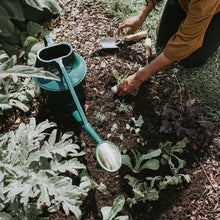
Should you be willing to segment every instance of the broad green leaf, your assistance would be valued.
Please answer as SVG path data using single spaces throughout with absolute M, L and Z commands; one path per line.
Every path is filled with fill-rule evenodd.
M 8 37 L 1 38 L 0 36 L 0 50 L 4 50 L 9 56 L 18 55 L 18 51 L 16 45 L 8 43 L 8 42 L 4 39 Z
M 156 150 L 149 153 L 145 155 L 141 155 L 141 153 L 137 150 L 131 149 L 133 150 L 131 150 L 134 155 L 135 160 L 135 164 L 134 167 L 131 161 L 131 158 L 127 155 L 123 155 L 123 164 L 127 166 L 135 173 L 139 173 L 141 170 L 146 169 L 156 170 L 159 169 L 159 165 L 160 165 L 158 160 L 154 159 L 149 160 L 150 158 L 159 156 L 161 154 L 161 150 L 159 149 Z M 147 162 L 142 162 L 145 161 Z
M 33 46 L 34 45 L 39 42 L 36 38 L 32 36 L 28 36 L 25 41 L 24 44 L 24 48 L 23 48 L 27 55 L 30 51 L 31 51 L 31 49 Z
M 132 188 L 136 188 L 134 187 L 136 186 L 138 182 L 136 178 L 133 177 L 128 174 L 129 175 L 124 176 L 124 179 L 127 179 L 129 183 L 129 184 Z
M 12 106 L 8 104 L 1 104 L 0 102 L 0 109 L 4 110 L 12 108 Z
M 9 101 L 9 105 L 12 106 L 14 106 L 24 111 L 25 112 L 29 111 L 29 109 L 26 105 L 19 101 L 14 99 L 10 99 Z
M 79 207 L 82 203 L 81 199 L 81 195 L 83 194 L 87 195 L 85 191 L 74 185 L 72 185 L 72 181 L 71 179 L 67 177 L 57 176 L 58 177 L 51 178 L 49 183 L 50 187 L 48 190 L 49 190 L 49 195 L 54 196 L 54 200 L 51 202 L 57 204 L 58 200 L 60 204 L 61 204 L 66 215 L 70 215 L 69 214 L 70 211 L 75 214 L 75 215 L 79 220 L 81 216 L 81 212 L 79 208 Z
M 53 14 L 60 14 L 61 10 L 61 9 L 57 3 L 55 2 L 57 1 L 51 0 L 25 0 L 25 1 L 28 5 L 37 9 L 43 11 L 44 8 L 46 8 Z
M 80 179 L 80 183 L 79 187 L 85 191 L 87 192 L 88 191 L 94 188 L 98 188 L 96 189 L 100 192 L 102 192 L 106 190 L 106 186 L 103 184 L 101 182 L 99 186 L 91 177 L 89 177 L 87 170 L 84 169 L 81 174 L 80 177 L 81 177 Z
M 3 63 L 1 64 L 0 65 L 0 73 L 2 74 L 3 71 L 6 71 L 14 66 L 17 60 L 17 58 L 15 55 L 11 57 Z M 0 75 L 0 78 L 4 78 L 4 76 Z
M 78 161 L 77 158 L 72 158 L 74 159 L 71 159 L 67 161 L 63 161 L 59 163 L 57 160 L 52 160 L 50 164 L 52 169 L 52 170 L 62 172 L 60 173 L 65 173 L 66 171 L 70 171 L 72 173 L 77 176 L 78 174 L 77 169 L 85 169 L 86 167 L 86 166 Z
M 146 160 L 151 159 L 155 157 L 158 157 L 161 153 L 161 149 L 156 149 L 158 150 L 155 150 L 147 154 L 145 154 L 141 156 L 141 160 Z
M 150 188 L 153 188 L 155 185 L 155 181 L 158 181 L 163 179 L 163 177 L 161 176 L 156 176 L 154 177 L 146 177 L 146 181 L 147 180 L 151 181 Z
M 0 50 L 0 65 L 9 59 L 9 57 L 4 50 Z
M 9 17 L 8 13 L 5 8 L 4 9 L 0 3 L 0 21 L 1 19 L 0 26 L 0 35 L 6 37 L 8 37 L 12 35 L 14 31 L 14 26 Z
M 133 169 L 133 172 L 139 172 L 140 164 L 141 166 L 142 160 L 141 159 L 142 155 L 138 150 L 134 149 L 131 150 L 134 156 L 135 160 L 135 165 Z
M 54 145 L 56 140 L 57 134 L 57 129 L 54 129 L 51 133 L 48 140 L 48 144 L 50 145 Z
M 101 208 L 101 212 L 103 216 L 103 220 L 112 220 L 117 214 L 117 213 L 121 211 L 123 207 L 125 202 L 125 198 L 122 196 L 120 196 L 115 199 L 112 207 L 103 207 Z
M 20 1 L 10 0 L 1 0 L 1 5 L 4 7 L 8 14 L 11 19 L 22 21 L 25 21 L 25 19 Z
M 52 205 L 47 209 L 49 213 L 50 211 L 50 213 L 57 212 L 60 208 L 60 204 L 58 203 L 53 205 Z
M 35 37 L 29 36 L 25 39 L 24 46 L 23 51 L 24 49 L 26 56 L 27 54 L 28 61 L 28 65 L 31 65 L 35 63 L 37 54 L 38 51 L 43 48 L 43 47 Z
M 59 81 L 60 81 L 60 78 L 51 73 L 51 72 L 43 70 L 43 68 L 38 68 L 30 66 L 20 65 L 16 65 L 12 67 L 9 70 L 8 68 L 10 67 L 13 61 L 12 57 L 10 60 L 10 62 L 4 63 L 4 64 L 0 66 L 0 74 L 0 78 L 5 78 L 9 76 L 26 77 L 34 77 L 48 79 Z M 2 70 L 1 68 L 4 68 Z M 8 70 L 4 70 L 5 69 L 7 69 Z
M 51 190 L 50 187 L 51 187 L 50 183 L 50 179 L 49 178 L 45 173 L 44 171 L 40 171 L 35 175 L 39 178 L 35 178 L 36 183 L 35 184 L 38 188 L 39 186 L 39 193 L 40 193 L 39 197 L 37 201 L 37 207 L 38 209 L 44 204 L 48 206 L 52 205 L 51 204 L 49 191 Z
M 127 155 L 122 155 L 122 158 L 123 164 L 127 166 L 131 169 L 133 169 L 133 167 L 130 157 Z
M 177 184 L 182 183 L 182 181 L 181 176 L 167 176 L 169 175 L 165 176 L 165 181 L 166 179 L 167 184 L 172 185 L 179 185 Z
M 172 149 L 172 142 L 166 141 L 168 142 L 166 142 L 161 146 L 160 147 L 162 151 L 166 151 L 170 152 Z
M 157 201 L 159 198 L 159 191 L 157 191 L 154 187 L 153 189 L 149 189 L 146 194 L 146 199 L 150 201 Z
M 3 220 L 13 220 L 13 217 L 9 214 L 5 212 L 0 212 L 0 219 Z
M 148 161 L 143 164 L 139 169 L 139 171 L 143 170 L 143 169 L 158 170 L 160 166 L 159 160 L 155 159 L 152 159 Z
M 107 206 L 108 207 L 103 207 L 102 206 L 101 211 L 103 218 L 103 220 L 109 220 L 108 216 L 111 211 L 111 207 Z
M 41 33 L 44 35 L 42 36 L 47 35 L 50 33 L 48 30 L 47 30 L 43 28 L 42 27 L 42 26 L 37 23 L 30 21 L 27 23 L 27 31 L 29 35 L 29 36 L 33 36 L 33 37 L 37 34 Z
M 184 139 L 178 142 L 177 142 L 175 146 L 173 146 L 173 152 L 175 152 L 182 153 L 183 152 L 183 148 L 185 148 L 188 141 L 187 137 L 186 139 L 185 137 Z

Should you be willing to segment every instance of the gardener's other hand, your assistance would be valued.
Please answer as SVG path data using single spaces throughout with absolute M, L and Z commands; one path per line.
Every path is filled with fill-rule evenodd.
M 123 34 L 122 33 L 124 28 L 130 27 L 130 30 L 125 34 L 129 35 L 127 34 L 132 34 L 134 32 L 139 29 L 139 28 L 142 24 L 143 22 L 140 18 L 140 16 L 133 16 L 135 17 L 131 17 L 127 19 L 123 22 L 121 24 L 120 23 L 117 31 L 117 35 Z
M 134 95 L 137 93 L 139 87 L 143 81 L 138 77 L 137 76 L 136 72 L 135 74 L 131 75 L 125 79 L 123 83 L 121 83 L 118 87 L 118 96 L 125 96 L 129 94 Z

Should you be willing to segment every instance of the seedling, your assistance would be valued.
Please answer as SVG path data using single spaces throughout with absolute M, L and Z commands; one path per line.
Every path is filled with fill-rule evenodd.
M 96 112 L 95 110 L 94 116 L 95 114 L 95 119 L 96 119 L 99 125 L 103 124 L 106 119 L 106 116 L 100 112 Z
M 139 137 L 141 138 L 137 138 L 137 140 L 136 140 L 138 144 L 140 144 L 142 146 L 147 146 L 147 139 L 146 141 L 142 139 L 144 138 Z
M 132 119 L 134 123 L 134 127 L 130 126 L 132 125 L 126 124 L 126 130 L 128 130 L 132 132 L 133 131 L 137 134 L 138 133 L 142 130 L 140 129 L 142 126 L 144 122 L 143 119 L 142 115 L 141 114 L 137 120 L 134 118 L 132 118 Z
M 122 78 L 116 70 L 113 71 L 113 75 L 117 80 L 117 84 L 111 88 L 111 91 L 114 95 L 117 94 L 118 87 L 121 83 L 125 82 L 124 81 L 127 77 L 129 73 L 128 71 L 125 71 L 124 75 Z
M 108 133 L 107 136 L 108 138 L 115 137 L 119 137 L 119 139 L 123 141 L 124 137 L 123 134 L 118 135 L 120 136 L 116 135 L 117 128 L 118 130 L 118 125 L 115 123 L 114 123 L 111 128 L 111 133 Z
M 116 99 L 115 102 L 117 105 L 117 110 L 120 112 L 125 112 L 126 113 L 130 111 L 128 107 L 125 103 L 123 99 L 122 102 L 120 100 Z

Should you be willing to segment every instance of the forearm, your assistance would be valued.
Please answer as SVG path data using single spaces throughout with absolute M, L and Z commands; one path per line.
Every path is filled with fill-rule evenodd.
M 128 94 L 131 94 L 138 89 L 141 84 L 148 78 L 158 71 L 162 68 L 172 63 L 172 61 L 171 61 L 165 57 L 163 53 L 161 53 L 158 57 L 147 66 L 143 69 L 131 75 L 127 78 L 126 77 L 125 81 L 118 86 L 118 95 L 120 96 L 124 96 Z
M 138 18 L 142 21 L 144 21 L 148 15 L 154 8 L 155 6 L 153 1 L 151 0 L 150 0 L 146 3 L 145 3 L 143 7 L 138 16 L 140 17 Z
M 135 73 L 137 78 L 142 82 L 143 82 L 151 76 L 157 72 L 164 67 L 165 67 L 173 62 L 172 61 L 165 57 L 165 56 L 162 52 L 158 57 L 154 59 L 151 63 L 140 71 L 139 71 Z

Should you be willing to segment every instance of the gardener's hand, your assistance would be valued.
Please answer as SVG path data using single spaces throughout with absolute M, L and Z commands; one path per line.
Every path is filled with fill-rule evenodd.
M 134 95 L 137 93 L 139 87 L 143 81 L 138 77 L 136 73 L 132 75 L 131 75 L 125 79 L 123 83 L 121 83 L 118 87 L 118 96 L 124 96 L 129 94 Z
M 124 28 L 130 27 L 130 30 L 125 34 L 128 34 L 126 35 L 131 34 L 137 30 L 138 30 L 141 25 L 142 25 L 143 21 L 141 18 L 140 20 L 140 16 L 133 16 L 135 17 L 131 17 L 127 19 L 123 22 L 121 24 L 120 23 L 117 31 L 117 35 L 120 35 L 123 31 Z

